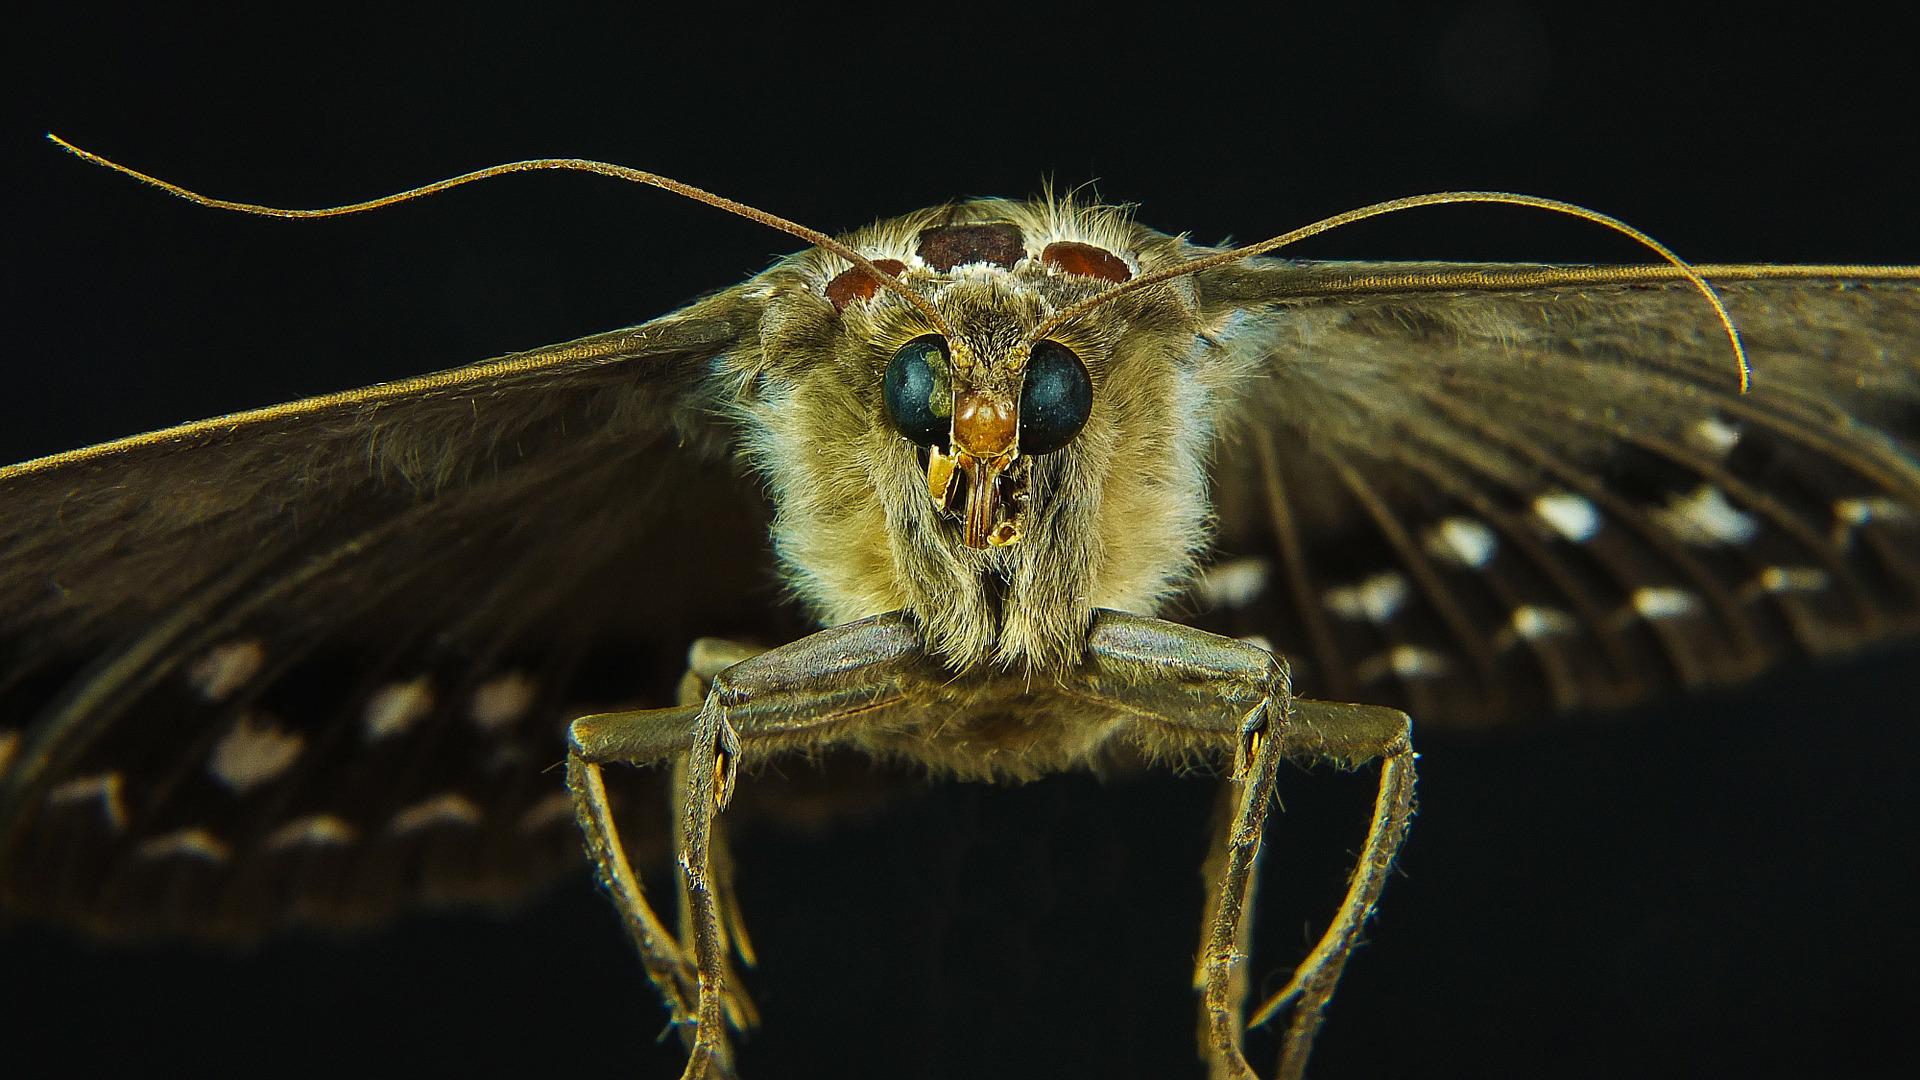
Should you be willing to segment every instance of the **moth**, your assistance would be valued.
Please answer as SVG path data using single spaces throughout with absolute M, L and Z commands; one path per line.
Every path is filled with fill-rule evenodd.
M 1669 689 L 1738 681 L 1791 657 L 1838 652 L 1913 629 L 1920 600 L 1920 274 L 1908 267 L 1703 267 L 1751 359 L 1750 389 L 1714 308 L 1684 265 L 1612 268 L 1309 262 L 1201 247 L 1103 207 L 1050 198 L 955 202 L 814 245 L 746 282 L 640 326 L 422 378 L 221 418 L 10 467 L 0 478 L 0 897 L 7 912 L 110 932 L 245 936 L 290 923 L 361 924 L 418 905 L 512 895 L 578 861 L 578 827 L 689 1052 L 689 1075 L 733 1073 L 732 1030 L 754 1019 L 731 958 L 748 949 L 721 824 L 784 810 L 755 774 L 777 760 L 849 750 L 967 779 L 1020 780 L 1075 767 L 1200 761 L 1225 781 L 1196 960 L 1204 1056 L 1218 1076 L 1244 1076 L 1250 884 L 1279 762 L 1380 763 L 1376 814 L 1347 899 L 1289 984 L 1253 1011 L 1288 1023 L 1280 1075 L 1297 1075 L 1412 812 L 1409 725 L 1479 725 L 1623 705 Z M 677 868 L 679 923 L 660 917 L 637 871 L 666 846 Z M 620 763 L 659 765 L 622 799 Z

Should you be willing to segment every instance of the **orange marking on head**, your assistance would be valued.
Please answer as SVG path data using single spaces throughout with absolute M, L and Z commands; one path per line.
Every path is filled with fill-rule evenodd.
M 837 312 L 843 312 L 854 300 L 869 301 L 876 296 L 881 287 L 880 282 L 862 268 L 852 267 L 833 278 L 824 289 L 825 295 Z M 890 259 L 874 260 L 874 267 L 896 276 L 907 270 L 904 263 Z
M 1121 258 L 1105 250 L 1088 244 L 1070 241 L 1058 241 L 1047 246 L 1040 256 L 1044 264 L 1061 272 L 1104 280 L 1117 285 L 1131 279 L 1132 271 Z

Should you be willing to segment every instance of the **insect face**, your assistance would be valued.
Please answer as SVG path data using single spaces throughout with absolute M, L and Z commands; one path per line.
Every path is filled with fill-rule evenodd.
M 764 277 L 775 294 L 757 353 L 733 356 L 745 393 L 738 403 L 754 464 L 767 479 L 776 505 L 775 539 L 790 582 L 829 624 L 905 608 L 918 616 L 939 654 L 958 669 L 982 663 L 1043 668 L 1076 662 L 1094 608 L 1146 610 L 1183 577 L 1204 537 L 1206 487 L 1203 460 L 1216 406 L 1193 350 L 1198 325 L 1190 294 L 1175 284 L 1128 295 L 1036 340 L 1033 332 L 1058 311 L 1100 294 L 1133 273 L 1126 259 L 1172 261 L 1176 247 L 1111 215 L 1055 204 L 984 201 L 908 217 L 856 236 L 853 245 L 932 304 L 952 336 L 937 332 L 915 305 L 867 283 L 863 272 L 817 252 L 796 256 Z

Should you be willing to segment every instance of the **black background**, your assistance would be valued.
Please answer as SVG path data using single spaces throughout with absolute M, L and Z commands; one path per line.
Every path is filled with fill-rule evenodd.
M 89 10 L 13 29 L 6 117 L 7 342 L 0 396 L 0 459 L 13 460 L 194 417 L 435 369 L 641 320 L 751 273 L 791 242 L 670 196 L 584 177 L 520 177 L 361 219 L 295 225 L 201 211 L 75 162 L 39 140 L 44 130 L 213 194 L 300 206 L 348 201 L 495 161 L 560 153 L 622 161 L 700 184 L 833 232 L 944 199 L 1091 181 L 1159 228 L 1247 240 L 1378 198 L 1457 187 L 1512 189 L 1569 199 L 1629 219 L 1696 261 L 1913 261 L 1919 258 L 1911 68 L 1887 31 L 1820 8 L 1778 25 L 1483 4 L 1134 22 L 1115 12 L 908 6 L 764 16 L 728 7 L 607 21 L 289 8 L 280 25 Z M 1913 650 L 1785 673 L 1742 691 L 1586 723 L 1424 743 L 1422 809 L 1405 861 L 1333 1010 L 1316 1076 L 1906 1075 L 1912 1052 L 1917 733 Z M 1083 776 L 1012 790 L 945 785 L 825 837 L 745 837 L 745 903 L 764 955 L 753 984 L 768 1024 L 742 1051 L 749 1076 L 1196 1076 L 1187 975 L 1196 936 L 1207 783 L 1163 777 L 1101 784 Z M 14 1065 L 50 1054 L 65 1068 L 328 1074 L 676 1073 L 678 1055 L 609 911 L 582 879 L 519 915 L 421 918 L 363 940 L 291 939 L 242 957 L 170 948 L 106 950 L 35 930 L 0 935 L 0 1041 Z M 1275 979 L 1334 901 L 1368 801 L 1365 778 L 1289 774 L 1267 861 L 1256 979 Z M 1356 226 L 1302 252 L 1324 256 L 1632 260 L 1637 252 L 1594 229 L 1519 211 L 1450 208 Z

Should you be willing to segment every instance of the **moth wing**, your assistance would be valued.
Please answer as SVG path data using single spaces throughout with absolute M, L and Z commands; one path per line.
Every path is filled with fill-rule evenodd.
M 1413 264 L 1308 264 L 1255 260 L 1199 276 L 1199 300 L 1215 329 L 1211 359 L 1242 388 L 1221 417 L 1215 471 L 1219 550 L 1187 601 L 1201 624 L 1226 633 L 1262 635 L 1293 661 L 1297 689 L 1314 696 L 1397 704 L 1427 724 L 1474 727 L 1565 712 L 1616 708 L 1665 689 L 1735 682 L 1789 657 L 1836 652 L 1916 628 L 1920 604 L 1920 272 L 1902 268 L 1708 268 L 1751 355 L 1752 392 L 1740 394 L 1734 353 L 1703 297 L 1669 270 Z
M 580 859 L 558 764 L 568 713 L 617 704 L 666 703 L 692 636 L 759 631 L 773 597 L 760 495 L 733 467 L 715 421 L 714 359 L 752 343 L 762 305 L 743 285 L 646 325 L 423 377 L 207 421 L 0 470 L 0 910 L 111 932 L 246 936 L 289 922 L 368 923 L 415 904 L 510 899 Z

